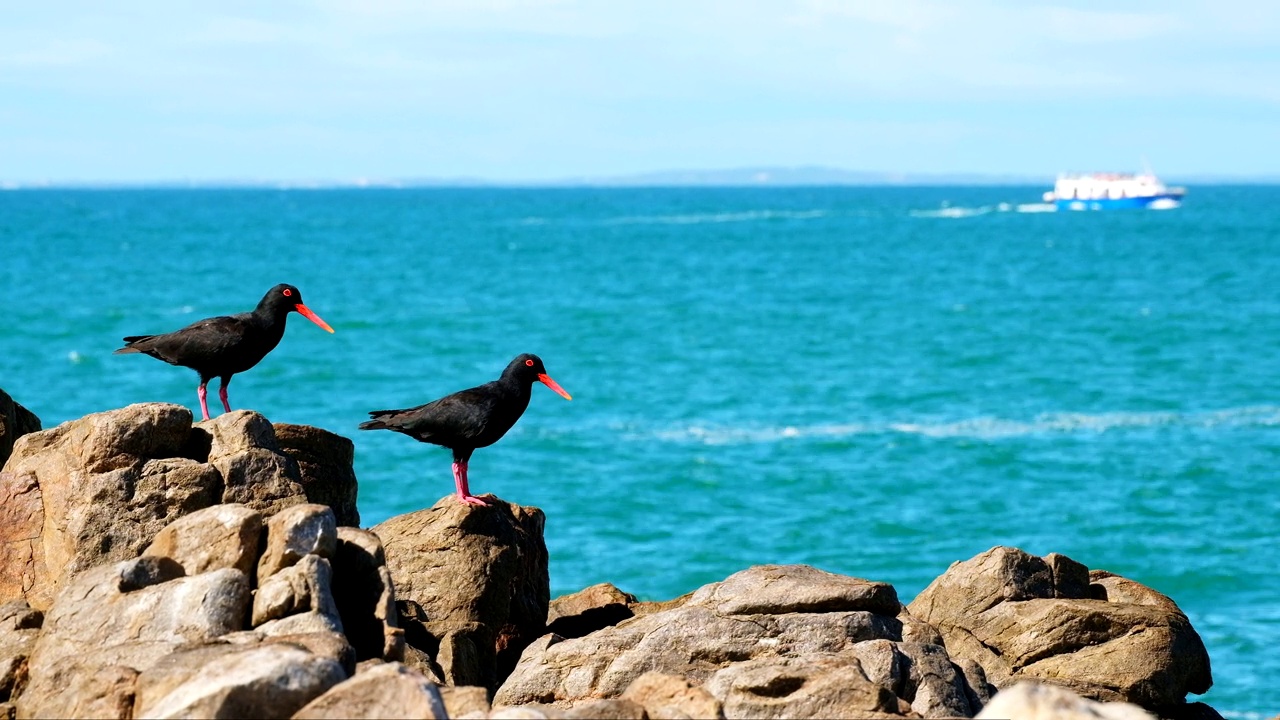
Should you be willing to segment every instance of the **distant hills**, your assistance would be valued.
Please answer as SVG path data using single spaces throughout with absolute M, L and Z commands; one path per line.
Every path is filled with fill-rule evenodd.
M 717 187 L 885 186 L 1052 186 L 1056 174 L 922 173 L 857 171 L 821 166 L 770 167 L 762 166 L 727 169 L 688 169 L 617 175 L 569 177 L 546 180 L 494 180 L 477 177 L 378 179 L 280 180 L 258 179 L 192 180 L 141 182 L 50 181 L 46 182 L 0 182 L 0 189 L 43 188 L 278 188 L 305 189 L 338 188 L 515 187 Z M 1238 176 L 1201 174 L 1197 175 L 1161 177 L 1169 184 L 1209 185 L 1214 184 L 1280 184 L 1280 175 Z

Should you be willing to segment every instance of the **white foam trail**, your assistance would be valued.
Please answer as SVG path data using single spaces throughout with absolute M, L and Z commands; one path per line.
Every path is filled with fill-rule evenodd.
M 933 210 L 916 210 L 910 211 L 910 215 L 914 217 L 937 218 L 965 218 L 988 214 L 993 211 L 994 208 L 990 206 L 984 206 L 975 208 L 961 207 L 944 207 Z
M 1030 203 L 1028 204 L 1020 204 L 1016 206 L 1016 211 L 1020 213 L 1033 213 L 1056 212 L 1056 205 L 1049 203 Z
M 684 225 L 689 224 L 747 222 L 778 219 L 814 219 L 823 217 L 829 214 L 824 210 L 792 211 L 768 210 L 670 215 L 634 216 L 624 216 L 605 219 L 600 222 L 605 225 L 653 224 L 673 224 Z
M 1197 428 L 1202 429 L 1280 426 L 1280 406 L 1265 405 L 1190 413 L 1167 412 L 1047 413 L 1026 421 L 984 416 L 948 422 L 898 423 L 855 423 L 749 428 L 696 425 L 656 432 L 657 439 L 672 442 L 689 442 L 711 445 L 754 444 L 818 438 L 834 439 L 867 435 L 901 434 L 937 438 L 960 438 L 990 440 L 1047 435 L 1098 434 L 1115 430 L 1161 427 Z

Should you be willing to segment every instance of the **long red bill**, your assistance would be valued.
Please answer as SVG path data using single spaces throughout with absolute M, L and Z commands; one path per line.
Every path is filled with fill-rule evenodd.
M 303 304 L 300 303 L 294 306 L 298 312 L 311 321 L 330 333 L 334 333 L 333 327 L 331 327 L 317 315 Z
M 538 380 L 547 386 L 552 390 L 563 397 L 568 400 L 572 400 L 571 395 L 567 392 L 546 374 L 542 373 L 538 373 Z

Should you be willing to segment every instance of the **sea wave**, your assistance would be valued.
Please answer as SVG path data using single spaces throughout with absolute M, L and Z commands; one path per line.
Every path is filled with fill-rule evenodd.
M 823 424 L 804 426 L 726 427 L 699 424 L 659 431 L 655 434 L 658 439 L 670 442 L 685 442 L 709 445 L 724 445 L 781 442 L 796 439 L 837 439 L 857 436 L 902 434 L 938 438 L 959 438 L 986 440 L 1066 434 L 1096 434 L 1116 430 L 1159 427 L 1175 427 L 1200 429 L 1280 426 L 1280 406 L 1265 405 L 1186 413 L 1173 412 L 1045 413 L 1028 420 L 1016 420 L 983 416 L 952 421 L 856 423 Z

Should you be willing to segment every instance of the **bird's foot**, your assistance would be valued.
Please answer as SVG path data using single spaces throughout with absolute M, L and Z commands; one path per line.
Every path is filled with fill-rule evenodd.
M 460 502 L 471 505 L 488 507 L 489 503 L 478 497 L 470 495 L 462 495 L 460 494 L 456 496 Z

